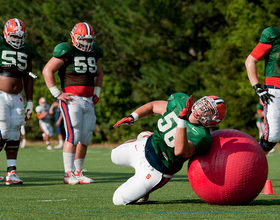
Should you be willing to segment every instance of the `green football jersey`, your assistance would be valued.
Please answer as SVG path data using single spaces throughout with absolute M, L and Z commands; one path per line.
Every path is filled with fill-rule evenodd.
M 280 28 L 278 27 L 269 27 L 265 29 L 264 29 L 262 33 L 259 42 L 267 44 L 271 44 L 272 46 L 270 53 L 265 56 L 265 71 L 264 75 L 267 77 L 280 76 L 280 55 L 279 57 L 280 49 Z
M 59 74 L 61 82 L 61 87 L 63 88 L 69 86 L 94 86 L 94 80 L 97 71 L 97 67 L 96 63 L 98 59 L 103 57 L 103 50 L 96 44 L 94 44 L 94 49 L 90 52 L 84 52 L 79 50 L 67 42 L 59 43 L 54 49 L 53 53 L 53 57 L 67 59 L 63 66 L 59 69 Z
M 7 44 L 4 38 L 0 38 L 0 48 L 1 54 L 0 61 L 0 65 L 5 64 L 12 64 L 22 70 L 26 70 L 27 68 L 28 62 L 35 57 L 36 53 L 34 48 L 30 45 L 26 43 L 25 43 L 23 48 L 17 49 L 14 48 Z
M 156 130 L 153 135 L 152 140 L 152 144 L 154 148 L 156 153 L 167 168 L 176 166 L 176 162 L 179 161 L 180 165 L 181 163 L 182 157 L 175 156 L 174 151 L 174 146 L 175 134 L 177 126 L 178 116 L 181 110 L 185 107 L 187 100 L 190 97 L 184 93 L 176 93 L 171 95 L 168 99 L 167 111 L 158 119 Z M 195 145 L 197 153 L 202 154 L 206 153 L 209 149 L 211 144 L 211 137 L 210 130 L 200 125 L 191 124 L 190 122 L 186 121 L 187 129 L 187 135 L 188 139 Z

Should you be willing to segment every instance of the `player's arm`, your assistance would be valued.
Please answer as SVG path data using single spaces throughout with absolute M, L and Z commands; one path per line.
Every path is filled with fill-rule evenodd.
M 65 102 L 67 102 L 67 100 L 73 100 L 70 95 L 67 94 L 62 92 L 57 88 L 55 80 L 54 73 L 58 71 L 63 65 L 64 64 L 64 60 L 61 58 L 52 57 L 46 65 L 43 70 L 43 73 L 45 81 L 47 86 L 54 97 Z
M 259 97 L 263 103 L 269 103 L 269 101 L 273 101 L 271 97 L 275 97 L 274 96 L 270 94 L 265 90 L 262 88 L 260 84 L 258 79 L 257 68 L 257 62 L 261 60 L 266 55 L 271 51 L 272 45 L 259 42 L 258 44 L 247 58 L 245 62 L 245 64 L 247 72 L 248 77 L 251 84 L 255 90 L 256 93 Z
M 187 137 L 187 133 L 186 128 L 182 127 L 177 127 L 175 135 L 175 142 L 174 153 L 176 156 L 183 157 L 189 157 L 196 153 L 196 149 L 194 144 L 190 141 L 189 141 Z
M 95 106 L 98 103 L 100 95 L 102 85 L 103 81 L 103 73 L 102 68 L 100 62 L 100 60 L 98 60 L 96 64 L 97 66 L 97 72 L 96 72 L 97 74 L 95 78 L 95 82 L 94 95 L 93 100 Z
M 33 100 L 33 78 L 26 74 L 23 74 L 23 78 L 24 88 L 25 92 L 26 100 Z M 31 61 L 32 60 L 28 61 L 28 71 L 32 72 L 32 65 Z
M 190 115 L 193 104 L 193 96 L 191 95 L 188 99 L 186 103 L 186 105 L 181 111 L 178 116 L 179 118 L 177 122 L 177 126 L 175 136 L 174 145 L 175 145 L 174 149 L 174 153 L 176 156 L 183 157 L 189 157 L 196 153 L 195 146 L 192 142 L 188 140 L 187 134 L 186 121 L 187 120 L 189 115 Z
M 26 74 L 24 74 L 23 77 L 23 82 L 25 94 L 26 100 L 27 101 L 26 104 L 27 104 L 25 110 L 25 121 L 29 120 L 31 118 L 33 110 L 33 78 Z M 27 70 L 31 72 L 32 70 L 32 63 L 30 59 L 29 61 L 28 59 Z
M 246 68 L 248 77 L 251 84 L 253 86 L 257 84 L 259 84 L 259 82 L 257 72 L 257 64 L 258 60 L 256 59 L 251 55 L 249 55 L 246 60 L 245 63 Z
M 167 101 L 152 101 L 154 102 L 150 102 L 142 106 L 137 109 L 130 115 L 126 117 L 125 117 L 115 124 L 113 127 L 117 127 L 121 125 L 132 125 L 133 123 L 139 119 L 146 117 L 153 114 L 158 114 L 162 115 L 166 112 L 166 108 L 168 103 Z

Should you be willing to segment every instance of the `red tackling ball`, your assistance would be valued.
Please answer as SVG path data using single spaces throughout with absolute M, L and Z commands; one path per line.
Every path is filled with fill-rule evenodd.
M 268 165 L 267 160 L 262 148 L 254 138 L 247 134 L 238 130 L 232 129 L 223 129 L 211 133 L 212 139 L 211 147 L 208 153 L 204 155 L 199 155 L 194 157 L 189 161 L 188 168 L 188 176 L 191 187 L 200 199 L 210 204 L 223 205 L 232 205 L 245 204 L 251 202 L 259 195 L 265 184 L 268 173 Z

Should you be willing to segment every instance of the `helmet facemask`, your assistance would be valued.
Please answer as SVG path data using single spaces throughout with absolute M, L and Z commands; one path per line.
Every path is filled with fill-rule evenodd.
M 5 24 L 4 29 L 4 37 L 7 43 L 11 45 L 13 48 L 18 49 L 24 47 L 26 36 L 27 31 L 26 30 L 24 23 L 21 20 L 17 19 L 11 19 Z
M 192 108 L 192 113 L 193 113 L 195 118 L 204 126 L 207 127 L 211 127 L 221 122 L 223 118 L 221 119 L 219 119 L 219 111 L 218 111 L 216 102 L 211 98 L 207 97 L 209 96 L 204 96 L 196 102 L 194 104 Z

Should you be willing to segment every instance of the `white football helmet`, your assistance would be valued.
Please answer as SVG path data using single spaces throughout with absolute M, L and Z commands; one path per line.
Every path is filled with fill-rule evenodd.
M 227 111 L 226 106 L 224 100 L 216 96 L 204 96 L 194 103 L 193 107 L 192 108 L 192 112 L 194 116 L 202 125 L 206 127 L 210 127 L 214 126 L 218 124 L 225 118 L 226 112 Z

